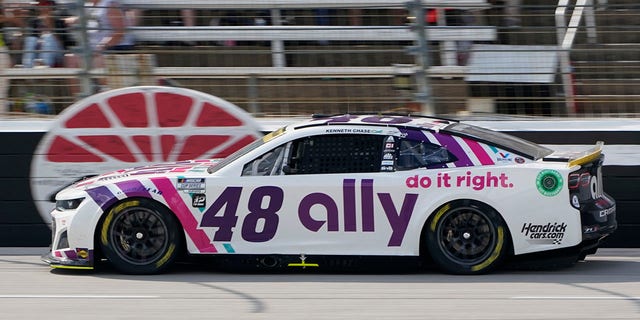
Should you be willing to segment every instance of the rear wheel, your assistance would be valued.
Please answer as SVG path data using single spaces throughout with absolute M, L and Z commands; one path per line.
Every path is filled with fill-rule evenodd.
M 105 257 L 121 272 L 131 274 L 151 274 L 163 271 L 173 263 L 177 256 L 182 244 L 182 238 L 179 234 L 179 224 L 173 214 L 160 205 L 148 199 L 128 199 L 118 204 L 110 209 L 100 229 L 100 244 Z
M 444 272 L 455 274 L 479 274 L 489 272 L 499 265 L 508 250 L 509 244 L 508 232 L 504 221 L 496 211 L 487 205 L 475 201 L 465 200 L 452 202 L 443 206 L 435 213 L 427 226 L 426 235 L 426 244 L 433 259 Z

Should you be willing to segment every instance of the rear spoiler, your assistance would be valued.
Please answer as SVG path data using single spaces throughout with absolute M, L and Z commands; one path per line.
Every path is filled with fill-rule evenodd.
M 591 162 L 596 159 L 600 157 L 604 143 L 603 141 L 598 141 L 594 147 L 590 149 L 585 151 L 573 158 L 568 161 L 568 168 L 576 165 L 582 165 Z

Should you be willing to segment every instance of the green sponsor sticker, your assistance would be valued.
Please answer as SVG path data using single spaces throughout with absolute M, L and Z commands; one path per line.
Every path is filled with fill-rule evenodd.
M 559 172 L 555 170 L 550 170 L 542 170 L 537 176 L 536 181 L 536 185 L 538 190 L 542 195 L 547 196 L 553 196 L 557 195 L 560 191 L 562 187 L 563 183 L 563 179 Z

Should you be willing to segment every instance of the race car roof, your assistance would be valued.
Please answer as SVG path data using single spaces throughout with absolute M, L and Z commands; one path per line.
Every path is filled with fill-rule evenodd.
M 343 114 L 341 115 L 313 115 L 311 119 L 305 122 L 294 125 L 294 129 L 298 129 L 311 126 L 334 125 L 374 125 L 378 126 L 382 125 L 404 127 L 412 127 L 418 129 L 429 129 L 438 131 L 444 129 L 449 125 L 459 121 L 448 119 L 428 116 L 399 114 Z

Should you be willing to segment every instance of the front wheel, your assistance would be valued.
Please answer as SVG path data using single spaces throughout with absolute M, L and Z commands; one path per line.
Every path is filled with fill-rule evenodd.
M 99 240 L 103 253 L 116 269 L 126 274 L 151 274 L 163 271 L 171 265 L 176 258 L 183 239 L 179 234 L 179 224 L 175 216 L 164 207 L 148 199 L 140 199 L 128 199 L 118 204 L 109 210 L 100 229 L 100 236 Z
M 466 200 L 452 202 L 445 205 L 438 210 L 428 224 L 426 232 L 426 244 L 435 263 L 445 272 L 455 274 L 481 274 L 491 271 L 500 264 L 508 250 L 509 242 L 508 232 L 504 221 L 494 209 L 484 204 L 474 201 Z

